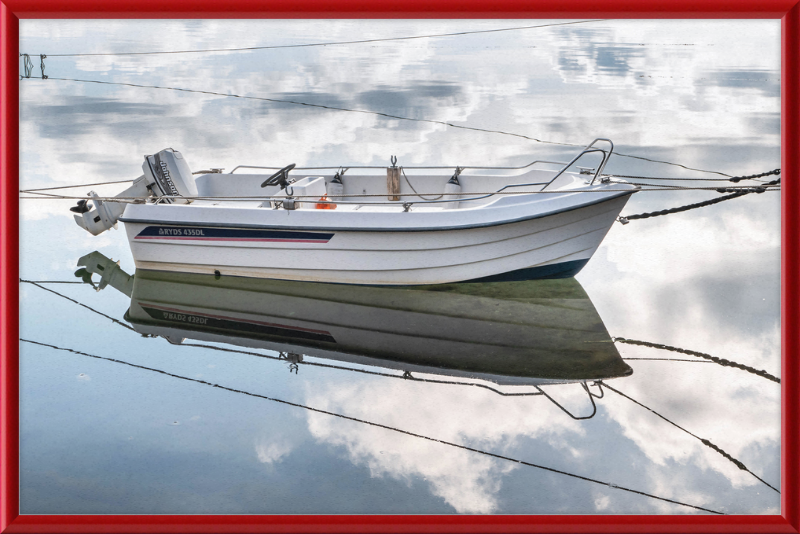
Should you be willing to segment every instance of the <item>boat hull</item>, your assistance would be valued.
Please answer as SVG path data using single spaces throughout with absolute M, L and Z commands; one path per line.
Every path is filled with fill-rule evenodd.
M 203 221 L 171 220 L 166 217 L 123 217 L 136 266 L 140 269 L 304 281 L 368 285 L 421 285 L 473 281 L 523 280 L 574 276 L 590 259 L 631 195 L 626 192 L 534 217 L 494 221 L 473 225 L 396 228 L 362 228 L 302 225 L 230 224 L 221 217 L 206 217 Z M 274 210 L 263 210 L 264 216 L 274 216 Z M 292 215 L 298 222 L 303 215 L 299 213 Z

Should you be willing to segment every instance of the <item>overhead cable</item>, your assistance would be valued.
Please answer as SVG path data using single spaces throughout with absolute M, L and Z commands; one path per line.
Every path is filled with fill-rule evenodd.
M 429 119 L 412 118 L 375 111 L 354 109 L 303 102 L 293 100 L 241 95 L 229 93 L 164 86 L 137 84 L 129 83 L 54 77 L 47 78 L 53 80 L 110 85 L 126 86 L 130 87 L 167 90 L 190 93 L 204 94 L 208 95 L 287 104 L 338 111 L 351 112 L 378 116 L 398 120 L 442 125 L 454 128 L 516 137 L 544 144 L 582 148 L 584 145 L 551 141 L 545 140 L 522 134 L 455 124 L 451 122 Z M 717 171 L 712 171 L 690 167 L 677 163 L 616 152 L 616 156 L 629 158 L 681 167 L 687 170 L 707 173 L 730 177 L 730 175 Z
M 276 45 L 245 47 L 187 50 L 138 52 L 79 53 L 65 54 L 47 54 L 51 57 L 75 57 L 98 56 L 130 56 L 153 55 L 232 52 L 277 49 L 319 47 L 341 45 L 364 44 L 380 42 L 398 41 L 459 36 L 467 35 L 492 33 L 571 25 L 606 21 L 610 19 L 595 19 L 587 20 L 512 27 L 482 30 L 477 30 L 425 35 L 367 39 L 298 44 Z

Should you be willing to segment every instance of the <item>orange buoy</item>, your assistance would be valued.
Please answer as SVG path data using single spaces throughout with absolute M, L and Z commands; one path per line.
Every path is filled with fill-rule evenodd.
M 336 204 L 329 200 L 326 193 L 324 194 L 315 205 L 315 209 L 336 209 Z

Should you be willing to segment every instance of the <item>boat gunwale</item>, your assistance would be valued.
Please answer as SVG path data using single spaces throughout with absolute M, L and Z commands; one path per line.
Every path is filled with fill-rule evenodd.
M 288 228 L 312 231 L 367 232 L 391 232 L 395 233 L 451 231 L 493 227 L 522 222 L 560 214 L 618 199 L 624 196 L 633 194 L 638 191 L 639 187 L 635 187 L 630 190 L 618 192 L 602 198 L 557 209 L 552 211 L 521 217 L 481 223 L 465 224 L 452 226 L 414 227 L 346 227 L 324 226 L 309 226 L 294 224 L 267 225 L 261 224 L 228 223 L 185 221 L 174 221 L 150 219 L 135 219 L 122 216 L 118 220 L 124 223 L 201 227 L 269 229 L 284 230 Z M 456 213 L 460 210 L 448 210 L 441 213 Z

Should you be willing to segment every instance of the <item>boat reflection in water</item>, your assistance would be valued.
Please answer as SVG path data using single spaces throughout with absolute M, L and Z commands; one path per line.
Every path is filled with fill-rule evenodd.
M 190 339 L 277 351 L 290 362 L 295 373 L 304 355 L 360 365 L 402 371 L 404 377 L 415 379 L 414 374 L 436 375 L 433 380 L 477 384 L 505 395 L 543 394 L 555 402 L 539 385 L 580 383 L 594 405 L 588 382 L 632 375 L 632 370 L 622 359 L 590 299 L 575 278 L 514 282 L 468 283 L 403 288 L 343 285 L 137 270 L 134 277 L 97 251 L 80 258 L 76 275 L 93 285 L 92 274 L 101 275 L 97 290 L 111 285 L 132 298 L 125 318 L 137 332 L 177 343 Z M 533 393 L 504 393 L 495 386 L 533 386 Z

